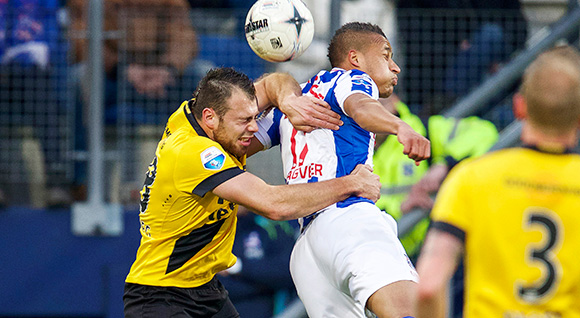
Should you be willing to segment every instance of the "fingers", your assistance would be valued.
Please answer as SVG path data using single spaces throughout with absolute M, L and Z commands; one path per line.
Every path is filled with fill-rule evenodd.
M 317 128 L 325 128 L 334 130 L 338 130 L 343 123 L 340 119 L 340 115 L 331 110 L 330 105 L 324 101 L 314 97 L 305 95 L 299 96 L 290 95 L 278 106 L 288 117 L 290 121 L 298 131 L 310 132 Z
M 331 110 L 330 105 L 324 101 L 310 96 L 308 96 L 311 103 L 309 115 L 312 117 L 313 126 L 335 130 L 338 130 L 343 123 L 340 119 L 340 115 L 335 112 Z
M 371 173 L 373 172 L 373 168 L 369 165 L 365 164 L 357 164 L 353 170 L 352 174 L 353 173 L 358 173 L 363 170 L 365 170 Z
M 362 182 L 360 185 L 360 191 L 358 196 L 366 198 L 375 202 L 380 198 L 380 191 L 381 187 L 380 178 L 378 175 L 372 173 L 373 169 L 369 165 L 365 165 L 359 164 L 355 168 L 351 174 L 356 175 Z
M 410 138 L 403 143 L 404 147 L 403 153 L 407 155 L 411 159 L 415 160 L 415 164 L 418 166 L 422 160 L 424 160 L 430 157 L 430 142 L 425 138 L 419 135 L 417 135 L 421 137 L 414 137 Z

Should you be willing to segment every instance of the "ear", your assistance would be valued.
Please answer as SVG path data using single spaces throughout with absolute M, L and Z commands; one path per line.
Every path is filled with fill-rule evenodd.
M 348 53 L 347 59 L 349 64 L 352 66 L 357 67 L 357 68 L 360 67 L 361 60 L 361 56 L 358 51 L 354 50 L 350 50 Z
M 527 104 L 523 96 L 519 93 L 515 93 L 513 96 L 513 110 L 514 114 L 517 119 L 522 120 L 527 118 Z
M 213 109 L 209 108 L 204 108 L 202 112 L 202 114 L 201 119 L 206 126 L 211 130 L 212 130 L 216 129 L 219 121 L 219 119 L 217 115 Z

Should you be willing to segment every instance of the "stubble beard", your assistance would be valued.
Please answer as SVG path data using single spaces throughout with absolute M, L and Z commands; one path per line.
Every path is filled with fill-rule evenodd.
M 219 125 L 221 126 L 214 132 L 214 137 L 215 141 L 219 143 L 227 152 L 235 156 L 240 159 L 247 153 L 247 149 L 237 144 L 238 138 L 234 139 L 229 137 L 226 131 L 223 127 L 223 125 Z

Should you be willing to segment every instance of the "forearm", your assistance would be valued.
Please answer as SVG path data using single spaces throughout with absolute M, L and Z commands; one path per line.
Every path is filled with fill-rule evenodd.
M 419 294 L 417 308 L 417 318 L 443 318 L 447 317 L 446 301 L 447 297 L 447 290 L 442 290 L 440 293 L 426 296 L 426 295 Z
M 432 228 L 428 233 L 417 264 L 417 271 L 421 279 L 418 286 L 418 305 L 417 318 L 421 317 L 425 318 L 427 317 L 444 318 L 447 310 L 447 295 L 449 282 L 456 268 L 462 249 L 462 242 L 456 237 L 446 232 L 443 232 Z
M 264 196 L 270 198 L 262 204 L 261 209 L 257 213 L 269 218 L 277 220 L 288 220 L 295 219 L 309 215 L 334 203 L 344 200 L 353 195 L 357 194 L 356 188 L 353 183 L 346 181 L 351 176 L 344 177 L 321 182 L 303 184 L 276 186 L 272 186 L 269 194 Z M 270 211 L 268 207 L 277 207 Z
M 256 176 L 249 173 L 243 173 L 215 187 L 212 192 L 220 197 L 232 202 L 238 203 L 263 216 L 275 220 L 288 220 L 306 216 L 313 213 L 334 203 L 345 199 L 352 195 L 363 193 L 369 186 L 363 183 L 362 179 L 351 175 L 326 181 L 305 184 L 273 186 L 266 183 Z
M 365 130 L 376 133 L 397 134 L 400 126 L 405 123 L 402 120 L 384 108 L 378 101 L 368 97 L 364 97 L 360 98 L 357 96 L 356 100 L 352 101 L 354 105 L 345 104 L 345 109 L 349 115 L 353 118 L 355 122 Z
M 300 96 L 302 95 L 300 86 L 291 75 L 284 73 L 272 73 L 262 77 L 255 83 L 256 91 L 256 95 L 258 99 L 258 107 L 260 112 L 270 106 L 278 106 L 282 105 L 285 98 L 289 96 Z

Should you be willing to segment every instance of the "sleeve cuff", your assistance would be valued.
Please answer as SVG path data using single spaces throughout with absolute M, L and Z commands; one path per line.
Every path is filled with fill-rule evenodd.
M 465 243 L 465 232 L 461 229 L 455 226 L 445 222 L 436 221 L 431 223 L 431 228 L 433 228 L 450 234 L 456 237 L 464 243 Z
M 260 120 L 257 121 L 259 129 L 255 134 L 254 132 L 254 137 L 263 145 L 264 149 L 264 150 L 268 149 L 272 147 L 272 144 L 265 127 L 262 125 Z
M 208 192 L 212 191 L 216 187 L 226 181 L 244 172 L 243 170 L 237 167 L 231 167 L 233 168 L 226 169 L 210 176 L 197 185 L 193 190 L 192 193 L 201 197 L 202 197 Z

